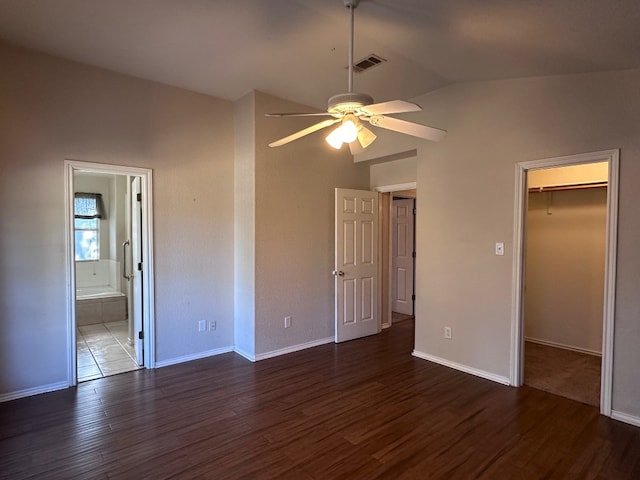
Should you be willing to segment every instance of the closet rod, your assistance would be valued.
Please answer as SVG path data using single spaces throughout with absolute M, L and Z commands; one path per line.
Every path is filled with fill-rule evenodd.
M 555 191 L 570 190 L 607 187 L 608 182 L 597 182 L 595 183 L 586 183 L 578 184 L 562 185 L 554 186 L 536 187 L 532 187 L 528 189 L 529 193 Z

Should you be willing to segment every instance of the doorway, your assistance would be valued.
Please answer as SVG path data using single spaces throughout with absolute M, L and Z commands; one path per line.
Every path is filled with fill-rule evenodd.
M 391 214 L 391 279 L 390 277 L 392 323 L 414 318 L 415 284 L 415 219 L 416 209 L 415 205 L 416 189 L 410 191 L 394 192 L 392 197 Z
M 380 284 L 379 307 L 381 314 L 381 328 L 387 328 L 396 323 L 414 318 L 415 288 L 415 221 L 417 193 L 416 182 L 403 184 L 377 187 L 379 194 L 379 223 L 380 227 L 379 242 L 379 272 Z
M 69 385 L 141 368 L 152 368 L 154 364 L 153 286 L 151 170 L 67 160 L 65 164 L 65 174 L 67 248 L 68 376 Z
M 553 354 L 559 353 L 562 358 L 577 350 L 583 353 L 601 353 L 599 383 L 599 393 L 592 402 L 600 406 L 601 413 L 611 415 L 611 388 L 613 345 L 613 315 L 615 287 L 615 256 L 617 225 L 618 151 L 613 150 L 523 163 L 517 165 L 516 209 L 514 243 L 514 290 L 513 295 L 511 384 L 518 387 L 527 382 L 525 371 L 525 361 L 536 361 L 525 352 L 554 346 Z M 573 272 L 560 269 L 550 275 L 558 277 L 565 275 L 566 295 L 576 296 L 584 302 L 591 297 L 602 300 L 595 308 L 600 310 L 600 317 L 590 321 L 598 327 L 581 325 L 569 310 L 562 311 L 568 301 L 540 282 L 540 264 L 529 263 L 530 271 L 526 269 L 529 255 L 539 255 L 546 248 L 545 256 L 552 257 L 565 247 L 570 249 L 571 245 L 560 246 L 560 238 L 569 234 L 557 225 L 539 235 L 530 236 L 526 228 L 542 223 L 550 224 L 550 218 L 555 212 L 558 220 L 572 208 L 564 208 L 579 197 L 593 205 L 583 208 L 583 214 L 597 203 L 604 201 L 605 218 L 600 248 L 605 270 L 599 269 L 599 285 L 595 282 L 597 293 L 578 293 L 579 288 L 594 288 L 594 282 L 574 281 L 567 280 L 572 273 L 578 274 L 583 265 L 574 262 Z M 527 183 L 539 173 L 557 173 L 569 166 L 586 166 L 581 171 L 593 171 L 597 163 L 604 163 L 606 191 L 593 179 L 556 182 L 555 186 L 537 187 L 538 192 L 532 197 Z M 584 244 L 584 231 L 579 240 L 574 239 L 574 249 Z M 527 317 L 535 317 L 535 324 L 527 324 Z M 550 264 L 550 270 L 558 269 L 558 265 Z M 586 189 L 581 193 L 575 194 L 579 187 Z M 528 240 L 531 242 L 531 252 L 527 251 Z M 576 228 L 577 220 L 569 227 Z M 545 263 L 539 256 L 536 262 Z M 545 247 L 543 242 L 552 242 Z M 587 186 L 591 192 L 585 194 Z M 572 169 L 573 174 L 580 169 Z
M 604 267 L 606 230 L 607 164 L 603 162 L 584 165 L 575 165 L 530 171 L 528 175 L 528 196 L 525 226 L 524 384 L 548 392 L 595 406 L 600 404 Z

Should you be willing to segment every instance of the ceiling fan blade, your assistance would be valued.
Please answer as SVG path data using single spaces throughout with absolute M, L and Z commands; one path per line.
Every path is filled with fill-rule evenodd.
M 441 129 L 394 118 L 380 115 L 381 116 L 374 116 L 369 119 L 369 123 L 375 126 L 410 135 L 433 141 L 438 141 L 445 137 L 447 132 Z
M 418 105 L 414 103 L 400 100 L 395 100 L 386 102 L 369 105 L 360 108 L 361 111 L 368 115 L 378 115 L 413 112 L 418 111 L 422 111 L 422 108 Z
M 340 121 L 342 119 L 338 118 L 339 119 L 328 119 L 313 125 L 269 144 L 269 147 L 276 147 L 281 146 L 290 142 L 317 131 L 332 125 Z
M 265 116 L 268 117 L 297 117 L 318 116 L 332 116 L 334 115 L 328 112 L 318 112 L 316 113 L 266 113 Z

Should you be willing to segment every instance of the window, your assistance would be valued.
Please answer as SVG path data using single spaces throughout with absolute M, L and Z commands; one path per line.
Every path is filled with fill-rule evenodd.
M 75 261 L 98 260 L 100 257 L 99 231 L 100 223 L 100 219 L 105 219 L 103 204 L 101 194 L 91 193 L 76 193 L 74 200 L 74 218 L 75 240 Z

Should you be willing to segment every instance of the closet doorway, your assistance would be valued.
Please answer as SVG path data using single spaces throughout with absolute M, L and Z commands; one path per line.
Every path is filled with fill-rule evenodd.
M 514 270 L 511 364 L 510 381 L 513 386 L 536 383 L 535 372 L 529 371 L 526 363 L 540 361 L 536 387 L 599 406 L 602 414 L 611 416 L 611 396 L 616 247 L 617 243 L 618 150 L 605 151 L 520 163 L 516 167 L 516 205 L 513 265 Z M 577 369 L 592 370 L 591 375 L 585 375 L 587 385 L 578 385 L 579 381 L 571 372 L 561 370 L 572 362 L 574 354 L 583 355 L 575 363 Z M 549 348 L 554 350 L 538 352 L 537 359 L 528 354 Z M 554 359 L 546 368 L 543 362 Z M 577 389 L 580 398 L 574 397 Z
M 605 265 L 608 170 L 606 161 L 592 164 L 549 168 L 531 171 L 528 176 L 528 197 L 525 227 L 524 360 L 524 383 L 535 388 L 599 407 L 600 397 Z

